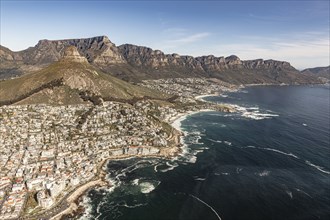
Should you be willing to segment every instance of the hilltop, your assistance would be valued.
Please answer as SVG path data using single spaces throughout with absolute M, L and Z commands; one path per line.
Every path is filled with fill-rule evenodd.
M 8 78 L 39 70 L 55 62 L 60 60 L 66 47 L 72 45 L 76 47 L 81 55 L 87 59 L 88 63 L 104 72 L 128 81 L 140 81 L 145 79 L 175 78 L 200 77 L 217 78 L 226 82 L 237 84 L 262 84 L 266 83 L 279 84 L 283 83 L 292 84 L 321 83 L 319 79 L 309 74 L 302 74 L 287 62 L 283 61 L 257 59 L 253 60 L 242 60 L 238 57 L 234 55 L 226 57 L 216 57 L 212 55 L 196 57 L 188 56 L 181 56 L 177 54 L 164 54 L 162 51 L 140 46 L 125 44 L 118 47 L 105 36 L 101 36 L 92 38 L 59 40 L 40 40 L 36 46 L 18 52 L 14 52 L 7 48 L 0 46 L 0 78 Z

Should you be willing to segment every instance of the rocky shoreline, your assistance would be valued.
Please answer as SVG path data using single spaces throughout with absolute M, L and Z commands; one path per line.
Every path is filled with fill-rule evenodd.
M 142 155 L 118 155 L 110 157 L 100 163 L 99 170 L 99 179 L 88 182 L 81 186 L 75 190 L 73 192 L 66 200 L 69 205 L 67 208 L 51 218 L 51 220 L 58 220 L 70 218 L 81 215 L 84 211 L 84 208 L 79 204 L 80 198 L 84 195 L 90 190 L 98 187 L 102 187 L 106 186 L 109 187 L 112 185 L 106 179 L 106 174 L 102 168 L 111 160 L 119 160 L 123 159 L 124 160 L 132 158 L 172 158 L 176 156 L 180 153 L 181 149 L 180 138 L 184 133 L 177 131 L 173 131 L 173 138 L 175 141 L 175 145 L 163 148 L 162 148 L 158 154 Z
M 157 153 L 145 155 L 138 154 L 136 155 L 129 154 L 115 155 L 110 156 L 106 159 L 99 163 L 97 174 L 98 172 L 98 179 L 90 181 L 79 187 L 72 192 L 65 200 L 66 204 L 69 206 L 49 219 L 55 220 L 59 220 L 63 219 L 72 218 L 82 215 L 85 209 L 80 203 L 82 196 L 86 194 L 90 190 L 99 187 L 107 187 L 111 186 L 111 183 L 105 179 L 106 175 L 105 171 L 103 169 L 110 160 L 126 160 L 132 158 L 163 158 L 170 159 L 175 157 L 179 155 L 182 151 L 182 147 L 181 138 L 184 134 L 181 128 L 181 122 L 187 118 L 188 116 L 202 112 L 217 111 L 213 109 L 200 109 L 196 110 L 193 110 L 178 114 L 172 118 L 168 119 L 168 124 L 170 124 L 172 128 L 171 135 L 168 139 L 175 143 L 167 147 L 160 148 L 159 152 Z M 217 95 L 216 93 L 211 95 L 202 95 L 194 98 L 199 101 L 208 102 L 202 99 L 204 97 Z

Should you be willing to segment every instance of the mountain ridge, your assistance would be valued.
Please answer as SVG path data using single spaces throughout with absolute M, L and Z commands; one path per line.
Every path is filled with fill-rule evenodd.
M 13 79 L 0 81 L 0 106 L 5 105 L 19 103 L 24 103 L 33 104 L 37 103 L 60 104 L 76 104 L 83 103 L 87 100 L 100 103 L 102 98 L 124 100 L 130 100 L 136 98 L 148 97 L 162 99 L 170 98 L 168 96 L 159 92 L 146 88 L 137 86 L 121 80 L 108 74 L 104 73 L 96 67 L 90 64 L 84 56 L 81 56 L 76 47 L 72 46 L 68 46 L 63 52 L 64 56 L 60 60 L 56 61 L 44 68 L 35 72 L 23 75 L 23 76 Z
M 320 67 L 308 68 L 301 71 L 303 73 L 309 75 L 311 75 L 324 78 L 330 80 L 330 66 L 325 66 L 327 67 Z
M 226 57 L 217 57 L 213 55 L 195 57 L 186 55 L 172 54 L 166 54 L 159 50 L 154 50 L 148 47 L 126 44 L 118 46 L 111 42 L 107 36 L 97 36 L 99 37 L 59 40 L 40 40 L 36 46 L 18 52 L 14 52 L 9 49 L 2 46 L 0 48 L 0 77 L 5 78 L 14 74 L 21 75 L 26 72 L 33 72 L 61 59 L 65 47 L 70 46 L 75 46 L 82 55 L 87 59 L 89 63 L 101 69 L 105 72 L 110 72 L 115 76 L 128 81 L 138 81 L 144 79 L 152 79 L 176 77 L 214 77 L 230 83 L 239 84 L 249 84 L 254 83 L 261 84 L 266 83 L 279 84 L 283 83 L 292 84 L 319 83 L 318 79 L 312 75 L 302 74 L 286 61 L 268 60 L 259 59 L 251 60 L 242 60 L 238 57 L 234 55 Z

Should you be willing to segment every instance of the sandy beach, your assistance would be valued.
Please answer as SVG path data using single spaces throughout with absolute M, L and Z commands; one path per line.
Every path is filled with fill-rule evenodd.
M 203 95 L 195 96 L 196 101 L 197 100 L 204 101 L 206 100 L 203 100 L 203 98 L 208 97 L 215 96 L 219 96 L 219 94 L 207 94 Z
M 189 111 L 185 113 L 180 113 L 174 117 L 170 119 L 169 124 L 174 128 L 179 131 L 182 131 L 181 126 L 181 122 L 185 120 L 188 116 L 196 114 L 200 112 L 209 112 L 214 111 L 216 110 L 208 109 L 200 109 L 202 110 L 194 111 Z

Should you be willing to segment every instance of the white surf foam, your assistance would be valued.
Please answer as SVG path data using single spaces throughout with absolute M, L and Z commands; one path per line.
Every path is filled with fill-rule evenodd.
M 259 175 L 261 177 L 267 176 L 271 173 L 269 172 L 271 171 L 265 170 L 259 173 L 256 174 Z
M 158 172 L 158 166 L 163 165 L 161 164 L 156 164 L 154 167 L 154 171 L 157 172 Z
M 92 203 L 92 201 L 88 196 L 84 195 L 83 198 L 81 205 L 82 203 L 82 205 L 85 209 L 84 214 L 78 219 L 83 220 L 87 220 L 92 219 L 93 216 L 92 215 L 93 208 Z
M 121 182 L 117 183 L 117 184 L 113 181 L 111 181 L 111 187 L 102 187 L 99 189 L 106 191 L 108 193 L 112 193 L 115 189 L 115 188 L 119 186 Z
M 105 197 L 103 197 L 102 201 L 99 203 L 96 209 L 96 213 L 101 214 L 100 210 L 103 205 L 104 204 L 108 203 L 105 201 Z M 96 219 L 98 218 L 97 216 Z
M 263 113 L 259 113 L 259 111 L 255 111 L 251 112 L 245 111 L 247 112 L 243 112 L 242 115 L 244 117 L 256 120 L 268 119 L 273 117 L 277 117 L 280 115 L 275 114 Z
M 259 107 L 249 107 L 245 109 L 254 110 L 259 110 Z
M 227 141 L 223 141 L 223 143 L 229 146 L 233 145 L 232 144 L 231 142 Z
M 287 190 L 286 191 L 286 192 L 289 196 L 292 200 L 293 198 L 293 193 L 291 191 Z
M 193 154 L 193 150 L 189 148 L 187 144 L 184 142 L 184 138 L 182 137 L 181 136 L 181 140 L 182 148 L 181 146 L 182 151 L 176 159 L 181 162 L 194 163 L 197 161 L 197 157 Z
M 132 181 L 132 185 L 138 185 L 139 183 L 139 179 L 135 179 Z
M 220 140 L 215 140 L 208 138 L 207 138 L 209 141 L 217 143 L 222 143 L 222 141 Z
M 171 126 L 180 131 L 182 131 L 181 124 L 182 126 L 182 121 L 184 121 L 187 117 L 188 116 L 183 114 L 180 116 L 174 121 L 173 122 L 171 125 Z
M 193 151 L 193 155 L 198 155 L 196 154 L 200 153 L 205 151 L 202 149 L 196 149 Z
M 193 178 L 197 181 L 203 181 L 207 179 L 205 178 L 197 177 Z
M 178 164 L 176 163 L 170 164 L 172 163 L 166 162 L 166 164 L 168 167 L 168 168 L 160 170 L 160 171 L 164 173 L 165 172 L 172 170 L 178 166 Z
M 268 119 L 280 116 L 277 114 L 270 114 L 269 112 L 274 113 L 268 110 L 262 110 L 262 113 L 258 106 L 248 107 L 241 106 L 232 104 L 230 106 L 236 110 L 237 112 L 241 114 L 241 116 L 247 118 L 257 120 Z
M 200 145 L 204 143 L 198 142 L 201 140 L 201 136 L 204 136 L 199 132 L 195 132 L 197 131 L 190 133 L 186 136 L 185 141 L 186 144 L 189 144 Z
M 146 203 L 140 203 L 133 205 L 127 205 L 125 202 L 123 205 L 119 205 L 121 206 L 132 209 L 138 207 L 142 206 L 146 206 L 148 204 Z
M 142 188 L 140 189 L 142 193 L 147 194 L 153 191 L 160 183 L 161 182 L 154 182 L 156 183 L 150 182 L 142 182 L 138 185 Z
M 195 114 L 201 112 L 206 112 L 213 111 L 215 110 L 207 109 L 201 109 L 203 110 L 195 111 L 191 111 L 186 113 L 182 113 L 178 114 L 176 119 L 171 123 L 171 126 L 180 131 L 182 131 L 182 121 L 184 121 L 187 117 Z
M 188 157 L 188 162 L 191 163 L 196 163 L 197 159 L 197 157 L 195 156 L 192 156 Z

